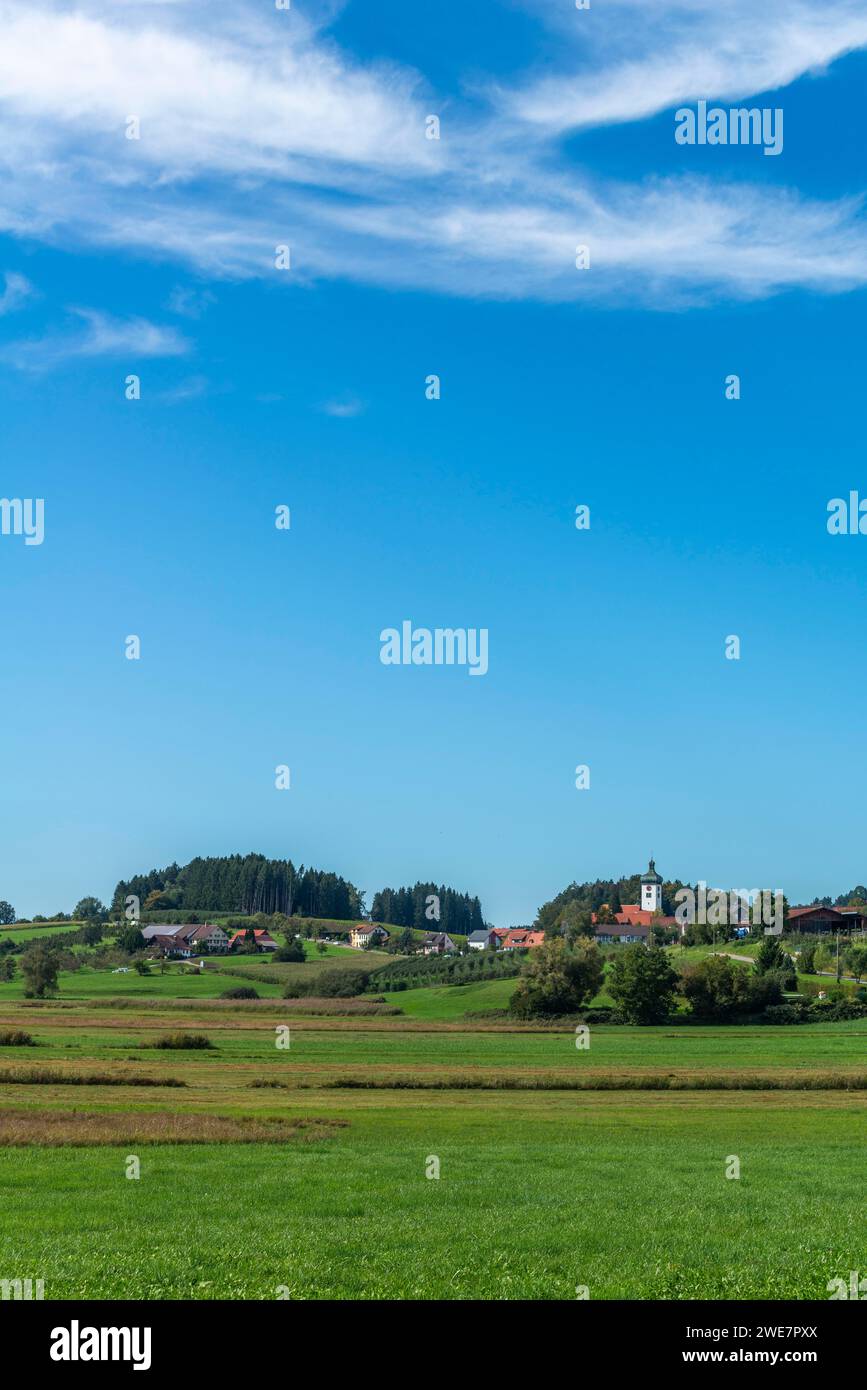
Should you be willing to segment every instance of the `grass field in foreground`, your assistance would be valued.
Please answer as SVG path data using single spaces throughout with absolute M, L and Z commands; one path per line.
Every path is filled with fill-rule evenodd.
M 284 1285 L 294 1298 L 574 1298 L 577 1284 L 588 1285 L 591 1298 L 825 1298 L 827 1279 L 867 1266 L 862 1186 L 864 1125 L 861 1099 L 766 1097 L 496 1095 L 425 1098 L 334 1097 L 315 1100 L 312 1114 L 335 1108 L 349 1125 L 319 1144 L 8 1150 L 0 1155 L 5 1200 L 0 1213 L 0 1274 L 45 1278 L 46 1298 L 273 1299 Z M 141 1156 L 141 1180 L 125 1179 L 127 1152 Z M 726 1158 L 736 1153 L 742 1162 L 740 1181 L 725 1180 Z M 283 1108 L 309 1112 L 311 1100 L 296 1093 Z M 440 1180 L 426 1180 L 425 1167 L 433 1154 L 440 1160 Z
M 841 1078 L 866 1069 L 867 1021 L 786 1028 L 592 1028 L 590 1051 L 577 1051 L 573 1030 L 431 1017 L 291 1019 L 291 1048 L 274 1046 L 284 1006 L 278 998 L 217 1013 L 209 1000 L 129 999 L 126 1008 L 68 998 L 42 1007 L 0 999 L 0 1027 L 26 1028 L 40 1046 L 0 1048 L 0 1116 L 26 1141 L 29 1115 L 40 1143 L 0 1149 L 0 1278 L 43 1278 L 47 1298 L 273 1299 L 282 1285 L 296 1298 L 572 1298 L 583 1283 L 593 1298 L 825 1298 L 827 1280 L 867 1266 L 863 1172 L 866 1091 L 566 1091 L 563 1079 L 619 1076 L 628 1085 L 650 1072 L 695 1077 L 759 1072 L 762 1083 L 821 1071 Z M 339 1090 L 341 1079 L 389 1083 L 407 1077 L 440 1083 L 531 1078 L 553 1090 Z M 140 1045 L 176 1028 L 205 1033 L 216 1043 L 212 1052 L 159 1051 Z M 269 1125 L 274 1120 L 303 1122 L 302 1137 L 271 1143 Z M 224 1142 L 149 1142 L 184 1126 L 187 1136 L 223 1133 Z M 183 1081 L 182 1087 L 93 1084 L 136 1078 Z M 739 1181 L 724 1178 L 731 1154 L 742 1163 Z M 140 1158 L 140 1180 L 125 1178 L 130 1153 Z M 439 1180 L 424 1177 L 432 1155 L 441 1163 Z M 463 1011 L 475 985 L 454 989 Z M 9 1072 L 26 1072 L 26 1084 L 3 1083 Z M 71 1076 L 92 1078 L 87 1085 L 63 1084 Z

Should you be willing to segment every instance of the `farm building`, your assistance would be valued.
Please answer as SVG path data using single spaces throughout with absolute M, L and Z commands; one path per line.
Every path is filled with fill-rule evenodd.
M 788 926 L 791 931 L 820 934 L 842 932 L 863 931 L 867 922 L 867 916 L 856 908 L 836 908 L 821 906 L 799 906 L 788 909 Z
M 255 948 L 260 952 L 277 950 L 278 944 L 266 929 L 254 929 Z M 229 940 L 228 949 L 233 950 L 237 948 L 247 935 L 248 929 L 235 932 Z

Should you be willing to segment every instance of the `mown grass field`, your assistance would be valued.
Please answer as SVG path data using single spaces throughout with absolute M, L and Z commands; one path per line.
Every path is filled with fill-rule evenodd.
M 46 1297 L 274 1299 L 282 1285 L 296 1298 L 574 1298 L 577 1284 L 588 1285 L 591 1298 L 823 1298 L 827 1279 L 865 1265 L 864 1210 L 857 1195 L 863 1176 L 863 1113 L 860 1099 L 810 1097 L 794 1108 L 787 1097 L 682 1096 L 658 1101 L 620 1096 L 499 1095 L 426 1097 L 424 1105 L 396 1096 L 317 1097 L 317 1112 L 336 1110 L 350 1123 L 333 1138 L 305 1145 L 141 1146 L 141 1180 L 127 1180 L 125 1148 L 8 1150 L 3 1159 L 2 1268 L 46 1279 Z M 725 1180 L 725 1159 L 736 1152 L 742 1160 L 741 1180 Z M 307 1109 L 306 1096 L 282 1099 L 283 1110 Z M 440 1158 L 440 1180 L 424 1177 L 431 1155 Z
M 465 1012 L 504 1007 L 513 981 L 402 991 L 390 997 L 403 1016 L 313 1016 L 316 1001 L 282 1001 L 275 992 L 253 1004 L 228 1004 L 203 991 L 239 982 L 225 975 L 175 976 L 178 988 L 202 988 L 196 999 L 170 993 L 164 977 L 113 976 L 80 971 L 57 1000 L 43 1005 L 0 993 L 0 1028 L 26 1028 L 38 1046 L 0 1048 L 0 1277 L 44 1278 L 47 1298 L 272 1299 L 284 1288 L 296 1299 L 400 1298 L 571 1299 L 580 1284 L 595 1298 L 824 1298 L 828 1279 L 867 1267 L 863 1181 L 867 1055 L 867 1021 L 794 1027 L 591 1028 L 589 1050 L 578 1050 L 571 1027 L 464 1018 Z M 212 1051 L 159 1051 L 151 1045 L 161 1034 L 180 1029 L 208 1034 Z M 748 1080 L 760 1089 L 664 1090 L 665 1085 L 741 1086 Z M 741 1160 L 740 1180 L 724 1177 L 732 1154 Z M 140 1159 L 140 1179 L 126 1178 L 130 1155 Z M 425 1177 L 435 1157 L 440 1178 Z

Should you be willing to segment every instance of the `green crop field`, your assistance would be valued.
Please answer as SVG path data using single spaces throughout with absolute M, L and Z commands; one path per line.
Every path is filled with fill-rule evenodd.
M 248 1004 L 215 999 L 242 979 L 221 973 L 219 962 L 196 974 L 117 975 L 88 968 L 63 976 L 55 1001 L 24 1001 L 19 981 L 0 987 L 0 1030 L 24 1029 L 36 1045 L 0 1047 L 0 1277 L 44 1278 L 46 1297 L 206 1299 L 426 1298 L 571 1299 L 585 1285 L 593 1298 L 823 1298 L 828 1279 L 867 1266 L 862 1180 L 867 1090 L 867 1021 L 787 1027 L 591 1027 L 586 1049 L 568 1024 L 522 1024 L 503 1017 L 513 980 L 393 992 L 385 1003 L 280 999 L 281 987 L 260 978 L 278 968 L 265 956 L 240 962 L 263 997 Z M 203 1033 L 214 1046 L 201 1050 L 162 1050 L 153 1045 L 164 1033 Z M 335 962 L 311 950 L 309 963 L 281 970 L 317 974 Z M 725 1177 L 734 1157 L 741 1166 L 738 1180 Z M 343 950 L 348 966 L 361 955 Z
M 62 922 L 20 926 L 0 927 L 0 944 L 4 941 L 11 941 L 17 944 L 26 943 L 36 939 L 61 937 L 65 934 L 76 932 L 86 925 L 82 922 Z

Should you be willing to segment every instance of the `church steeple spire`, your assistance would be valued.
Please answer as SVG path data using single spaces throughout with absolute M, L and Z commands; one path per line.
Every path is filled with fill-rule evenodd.
M 647 872 L 641 876 L 641 908 L 646 911 L 653 912 L 662 911 L 662 878 L 656 870 L 654 859 L 651 857 Z

